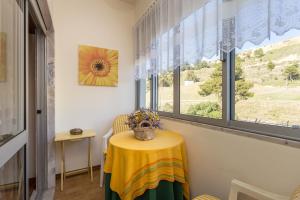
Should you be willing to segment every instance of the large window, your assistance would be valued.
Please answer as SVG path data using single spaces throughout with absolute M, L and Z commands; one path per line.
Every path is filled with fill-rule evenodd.
M 170 16 L 165 14 L 170 10 L 161 10 L 165 6 L 159 4 L 155 12 L 161 13 L 160 17 L 149 14 L 139 26 L 139 34 L 147 33 L 137 41 L 143 44 L 145 40 L 149 39 L 151 45 L 139 49 L 137 56 L 139 61 L 143 61 L 145 56 L 152 59 L 152 80 L 147 90 L 150 108 L 159 111 L 161 115 L 186 120 L 257 133 L 265 135 L 300 141 L 300 30 L 298 20 L 300 16 L 300 5 L 296 0 L 271 2 L 262 0 L 257 7 L 257 1 L 251 0 L 246 2 L 242 0 L 228 1 L 212 0 L 187 15 L 176 18 L 173 24 L 166 23 Z M 172 8 L 174 2 L 170 1 L 165 8 Z M 154 34 L 150 31 L 159 31 Z M 221 20 L 220 15 L 225 14 Z
M 258 132 L 265 134 L 292 139 L 297 139 L 300 135 L 298 132 L 300 124 L 300 31 L 292 30 L 281 36 L 275 36 L 273 33 L 270 38 L 258 46 L 247 42 L 241 49 L 236 49 L 231 54 L 225 55 L 226 59 L 222 63 L 219 58 L 208 59 L 204 59 L 196 64 L 188 64 L 180 66 L 179 70 L 168 71 L 155 77 L 158 83 L 153 85 L 151 80 L 146 81 L 146 107 L 150 109 L 150 104 L 159 111 L 164 111 L 160 114 L 173 117 L 229 127 Z M 150 98 L 151 94 L 157 94 L 157 98 Z M 179 77 L 179 81 L 175 82 L 176 77 Z M 226 104 L 226 109 L 221 108 Z M 228 116 L 225 120 L 222 116 Z M 214 120 L 220 120 L 219 124 Z M 177 92 L 179 95 L 173 94 Z M 184 116 L 192 116 L 189 118 Z
M 300 125 L 300 31 L 292 30 L 281 36 L 271 35 L 270 39 L 257 46 L 250 44 L 245 44 L 243 48 L 236 51 L 235 62 L 235 120 L 265 124 L 269 124 L 288 127 Z

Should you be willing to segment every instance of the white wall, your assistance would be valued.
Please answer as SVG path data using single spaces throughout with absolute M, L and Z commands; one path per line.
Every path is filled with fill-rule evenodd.
M 93 129 L 98 133 L 93 143 L 94 165 L 99 164 L 101 138 L 109 129 L 114 118 L 119 114 L 133 112 L 135 102 L 134 91 L 135 88 L 134 83 L 132 27 L 134 21 L 135 13 L 134 6 L 118 0 L 52 0 L 53 6 L 53 17 L 55 33 L 55 48 L 56 76 L 55 83 L 56 91 L 55 108 L 56 132 L 68 130 L 75 127 L 79 127 L 85 129 Z M 118 87 L 103 87 L 81 86 L 78 83 L 78 44 L 90 45 L 94 46 L 119 50 L 119 82 Z M 71 170 L 83 168 L 87 166 L 87 142 L 76 142 L 66 146 L 66 164 L 67 170 Z M 57 173 L 60 169 L 59 163 L 60 155 L 58 146 L 57 151 Z
M 190 179 L 192 196 L 206 193 L 218 196 L 222 199 L 227 199 L 230 186 L 230 181 L 234 178 L 256 185 L 271 191 L 286 195 L 290 195 L 295 188 L 300 184 L 300 149 L 264 141 L 221 131 L 216 128 L 215 129 L 205 127 L 201 127 L 176 121 L 166 120 L 162 120 L 162 126 L 166 129 L 177 131 L 183 135 L 186 142 L 189 164 Z
M 271 191 L 286 195 L 289 195 L 300 182 L 300 149 L 290 147 L 260 140 L 228 133 L 221 131 L 217 128 L 214 129 L 196 126 L 176 121 L 167 120 L 163 119 L 162 124 L 163 128 L 180 132 L 184 137 L 186 142 L 189 162 L 189 169 L 191 184 L 191 192 L 193 197 L 197 195 L 206 193 L 218 196 L 222 199 L 227 199 L 230 186 L 230 181 L 234 178 L 262 187 Z M 138 0 L 136 6 L 136 20 L 142 15 L 150 4 L 152 0 Z

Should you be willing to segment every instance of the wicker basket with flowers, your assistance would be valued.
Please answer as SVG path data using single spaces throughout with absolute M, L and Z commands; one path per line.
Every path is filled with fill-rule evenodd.
M 160 122 L 159 124 L 160 120 L 158 113 L 154 111 L 145 109 L 141 109 L 136 111 L 128 116 L 128 124 L 129 126 L 134 132 L 135 137 L 139 140 L 144 140 L 142 141 L 150 140 L 154 139 L 155 135 L 154 128 L 159 128 Z

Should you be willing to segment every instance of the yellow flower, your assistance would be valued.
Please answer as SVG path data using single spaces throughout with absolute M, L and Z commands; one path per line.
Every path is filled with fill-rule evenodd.
M 79 80 L 80 84 L 84 85 L 107 86 L 117 86 L 118 80 L 118 51 L 88 46 L 80 45 L 79 48 Z

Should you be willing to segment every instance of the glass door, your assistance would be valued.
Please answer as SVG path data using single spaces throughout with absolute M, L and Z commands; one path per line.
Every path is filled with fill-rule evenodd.
M 0 199 L 25 199 L 25 164 L 25 147 L 27 140 L 27 134 L 25 130 L 25 90 L 26 86 L 25 81 L 25 24 L 25 0 L 1 0 L 0 3 Z

